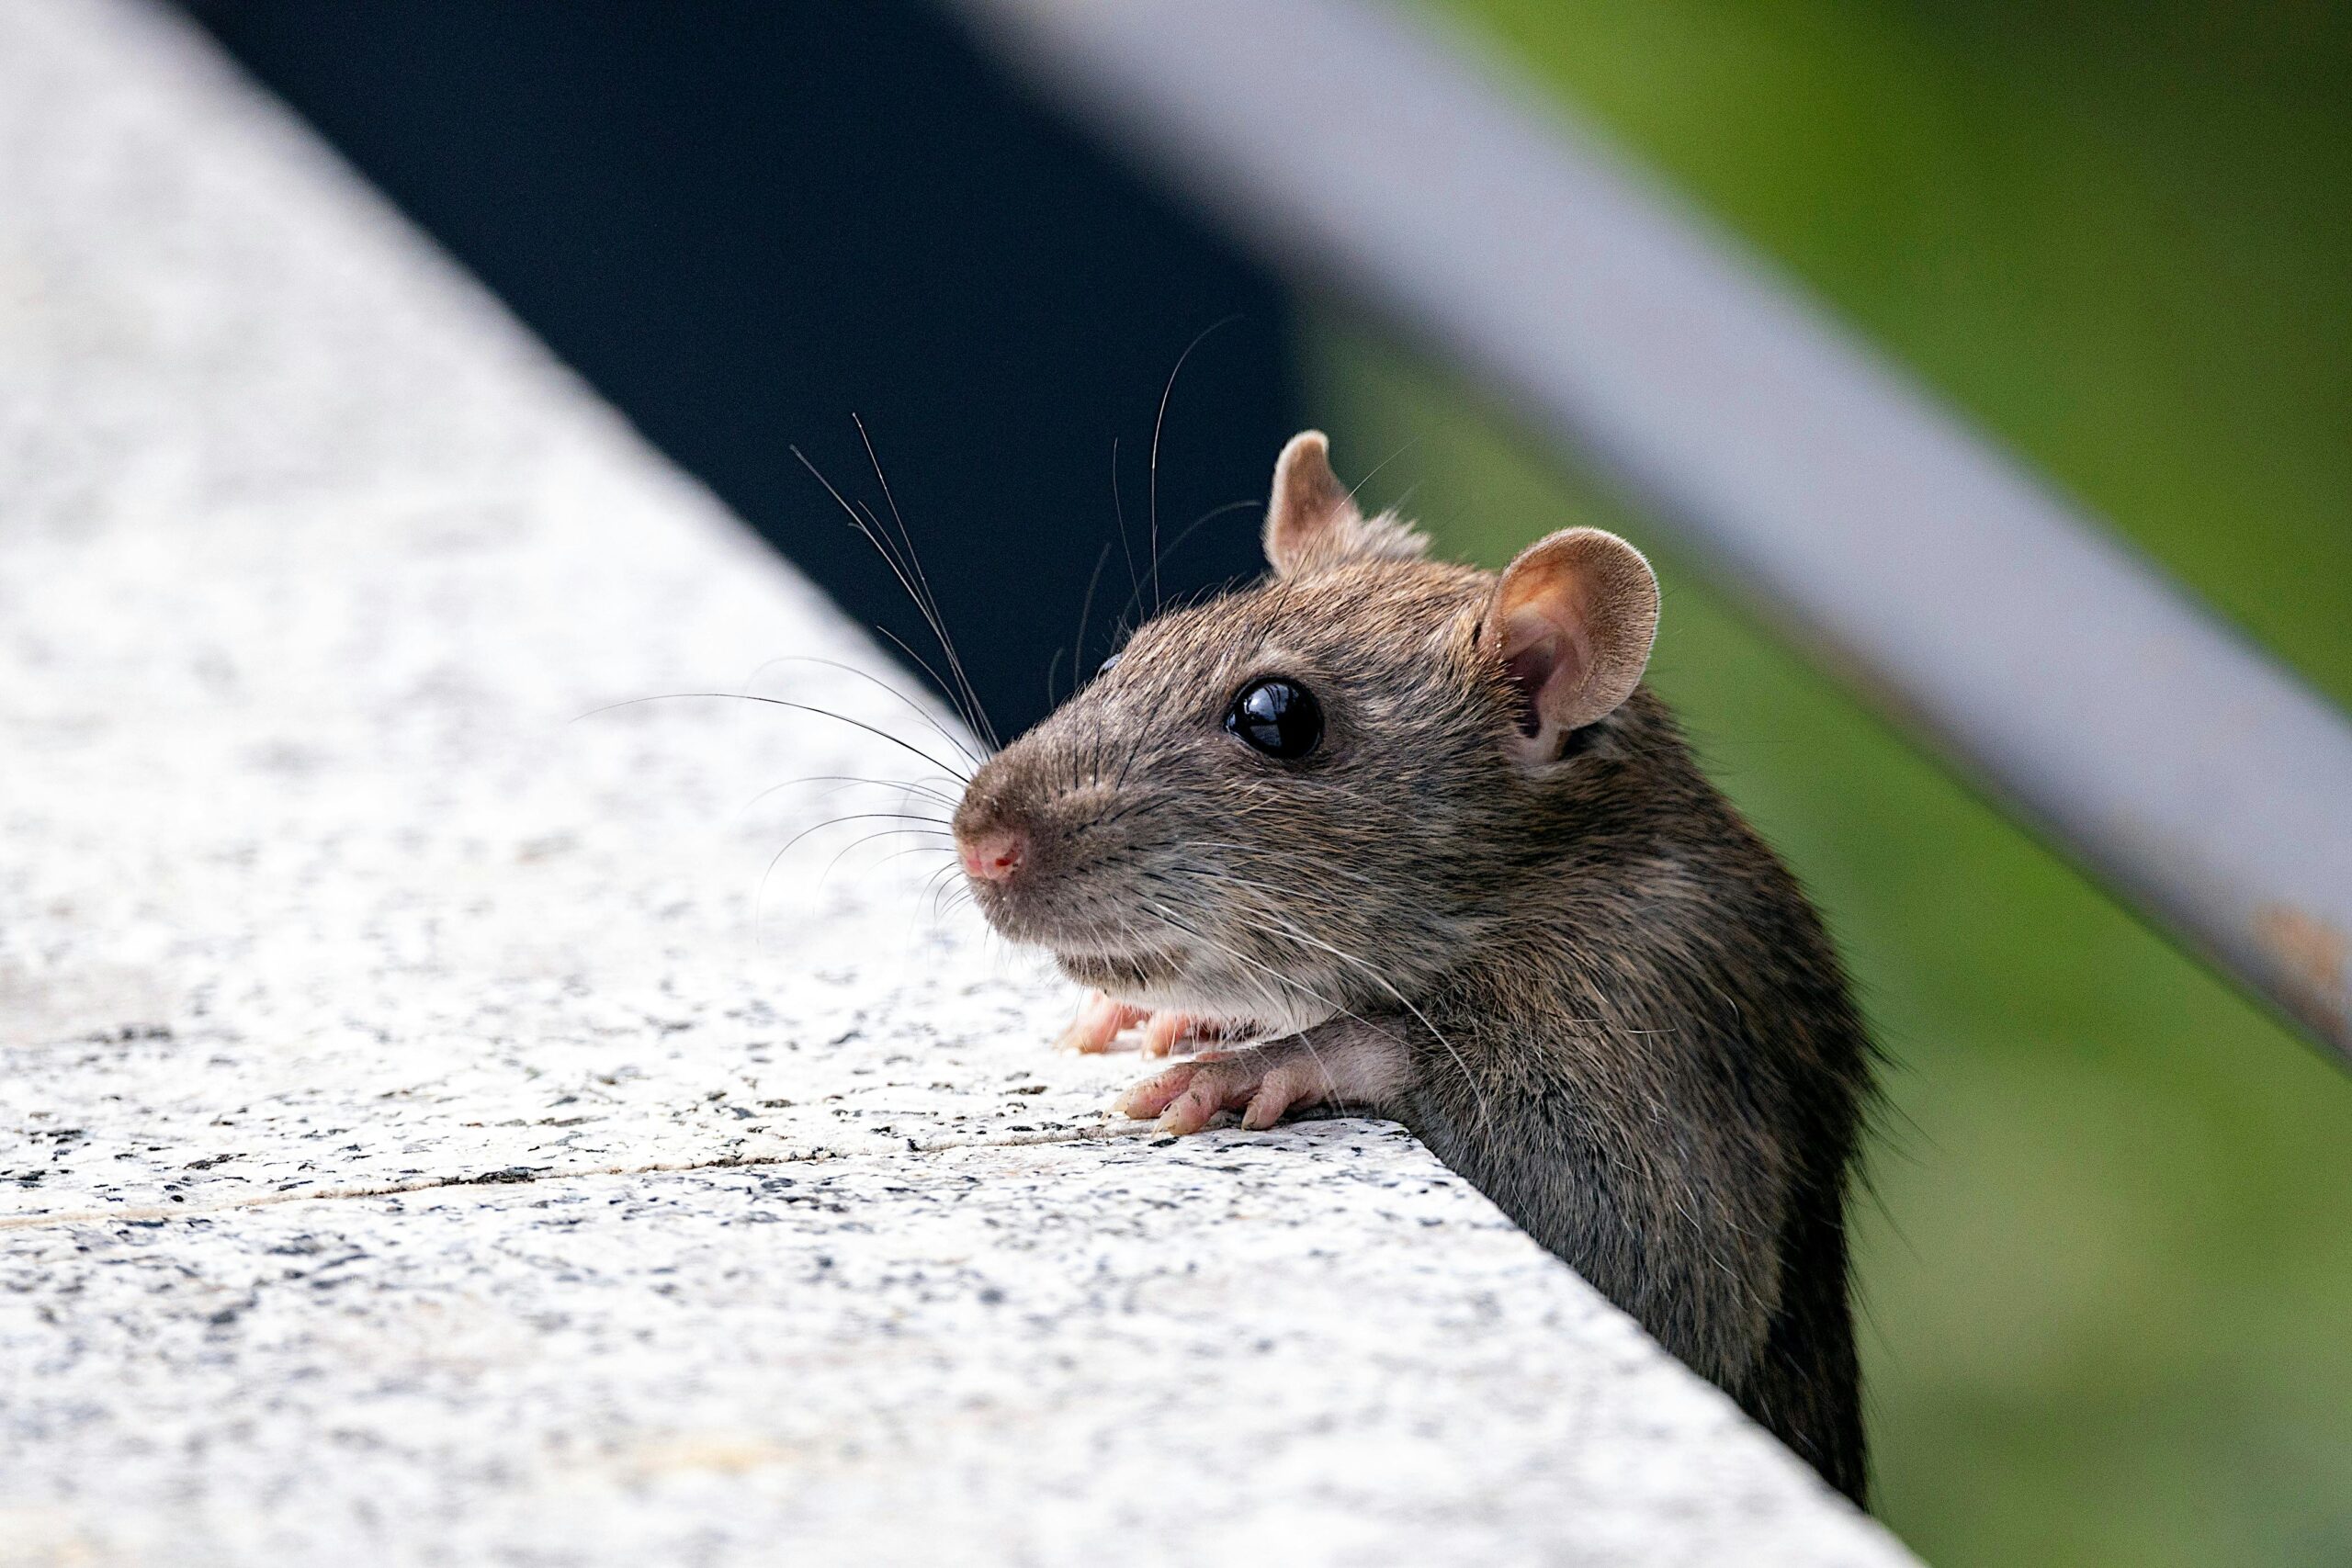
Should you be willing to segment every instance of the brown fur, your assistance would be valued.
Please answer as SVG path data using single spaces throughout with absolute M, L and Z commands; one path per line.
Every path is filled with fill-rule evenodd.
M 1283 576 L 1145 624 L 1108 671 L 978 771 L 956 818 L 961 834 L 1018 823 L 1029 846 L 1020 876 L 978 888 L 985 914 L 1006 935 L 1051 948 L 1072 977 L 1122 999 L 1335 1048 L 1371 1031 L 1401 1064 L 1363 1107 L 1400 1118 L 1441 1157 L 1858 1502 L 1866 1483 L 1843 1219 L 1872 1055 L 1830 941 L 1790 873 L 1699 773 L 1667 706 L 1645 687 L 1531 767 L 1520 722 L 1528 705 L 1485 629 L 1498 596 L 1495 574 L 1400 556 L 1394 520 L 1377 519 L 1374 550 L 1298 549 Z M 1320 750 L 1289 764 L 1254 753 L 1221 727 L 1232 695 L 1251 678 L 1279 672 L 1318 696 L 1329 726 Z

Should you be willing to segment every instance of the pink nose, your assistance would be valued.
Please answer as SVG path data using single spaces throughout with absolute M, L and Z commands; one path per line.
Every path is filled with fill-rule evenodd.
M 975 881 L 997 883 L 1008 882 L 1018 872 L 1026 858 L 1029 845 L 1026 834 L 1017 828 L 996 828 L 958 838 L 957 844 L 964 870 Z

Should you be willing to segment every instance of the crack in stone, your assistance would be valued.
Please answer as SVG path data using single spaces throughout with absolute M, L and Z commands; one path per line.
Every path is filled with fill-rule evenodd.
M 897 1151 L 834 1149 L 821 1146 L 807 1150 L 693 1160 L 536 1169 L 516 1165 L 465 1175 L 424 1177 L 401 1181 L 270 1192 L 214 1202 L 139 1206 L 0 1217 L 0 1233 L 100 1223 L 158 1224 L 298 1202 L 349 1201 L 471 1186 L 520 1185 L 601 1177 L 667 1174 L 814 1163 L 840 1159 L 896 1157 Z M 1146 1139 L 1157 1132 L 1150 1122 L 1116 1123 L 1107 1121 L 1084 1126 L 998 1136 L 946 1136 L 927 1140 L 907 1138 L 905 1154 L 928 1155 L 967 1149 L 1102 1143 Z

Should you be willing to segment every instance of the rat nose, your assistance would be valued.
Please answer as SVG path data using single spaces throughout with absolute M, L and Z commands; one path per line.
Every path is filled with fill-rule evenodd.
M 956 842 L 963 866 L 967 875 L 978 882 L 1005 883 L 1016 874 L 1029 854 L 1029 841 L 1026 832 L 1015 827 L 994 827 L 968 834 L 957 833 Z

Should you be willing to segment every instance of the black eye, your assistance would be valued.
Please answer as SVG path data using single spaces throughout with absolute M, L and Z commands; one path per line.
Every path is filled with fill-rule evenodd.
M 1254 750 L 1280 760 L 1297 760 L 1312 752 L 1324 736 L 1324 719 L 1317 700 L 1303 685 L 1284 677 L 1267 677 L 1251 682 L 1238 694 L 1226 716 L 1225 727 Z

